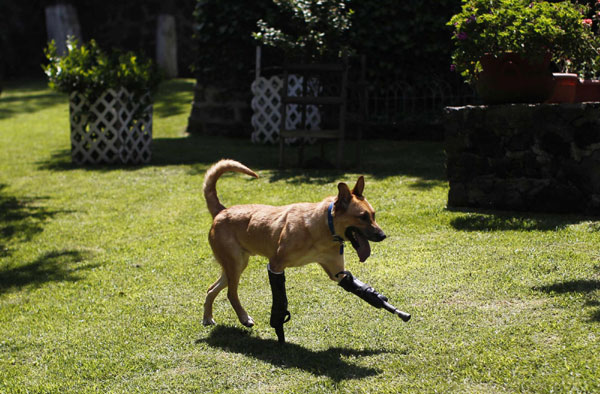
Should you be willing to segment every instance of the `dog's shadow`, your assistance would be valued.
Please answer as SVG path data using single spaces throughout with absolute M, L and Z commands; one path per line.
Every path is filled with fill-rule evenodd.
M 275 366 L 283 368 L 297 368 L 318 376 L 326 376 L 335 381 L 339 381 L 351 379 L 359 379 L 379 374 L 381 370 L 356 365 L 343 360 L 341 356 L 353 357 L 374 355 L 384 353 L 384 350 L 358 350 L 336 347 L 321 351 L 314 351 L 292 343 L 279 344 L 275 339 L 263 339 L 251 335 L 249 331 L 239 328 L 219 325 L 214 328 L 206 339 L 198 339 L 195 343 L 206 343 L 210 346 L 230 352 L 242 354 L 270 363 Z

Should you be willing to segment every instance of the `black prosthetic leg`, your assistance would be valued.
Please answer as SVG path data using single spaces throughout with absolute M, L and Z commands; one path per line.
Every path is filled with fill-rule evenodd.
M 283 324 L 289 321 L 291 317 L 290 312 L 287 310 L 288 304 L 285 285 L 285 273 L 274 273 L 270 270 L 268 271 L 269 277 L 269 282 L 271 287 L 273 302 L 271 312 L 270 325 L 275 329 L 279 343 L 285 343 L 285 338 Z
M 345 276 L 339 283 L 340 286 L 347 291 L 356 295 L 378 309 L 383 308 L 390 312 L 399 316 L 403 321 L 407 322 L 411 317 L 411 315 L 405 312 L 399 310 L 389 303 L 387 298 L 376 291 L 370 286 L 357 279 L 348 271 L 343 271 L 335 275 L 337 276 L 344 274 Z

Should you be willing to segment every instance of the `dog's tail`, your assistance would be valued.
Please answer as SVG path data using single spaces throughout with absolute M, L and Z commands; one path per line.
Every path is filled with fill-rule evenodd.
M 226 208 L 220 203 L 217 195 L 216 184 L 220 176 L 226 172 L 239 172 L 258 178 L 256 173 L 237 161 L 231 160 L 221 160 L 208 169 L 204 177 L 203 190 L 207 205 L 207 207 L 213 218 L 221 211 Z

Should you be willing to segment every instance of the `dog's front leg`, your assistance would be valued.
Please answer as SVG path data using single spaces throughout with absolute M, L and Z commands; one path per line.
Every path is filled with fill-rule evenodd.
M 269 282 L 271 287 L 273 304 L 272 302 L 270 325 L 275 329 L 279 343 L 285 343 L 285 338 L 283 324 L 290 320 L 291 315 L 287 309 L 288 305 L 285 283 L 285 271 L 275 272 L 271 269 L 271 265 L 269 263 L 268 268 Z
M 341 278 L 338 283 L 343 289 L 358 296 L 360 298 L 376 308 L 383 308 L 388 311 L 397 315 L 405 322 L 410 321 L 411 315 L 398 309 L 389 303 L 387 298 L 373 289 L 373 288 L 354 277 L 349 271 L 341 271 L 335 276 Z

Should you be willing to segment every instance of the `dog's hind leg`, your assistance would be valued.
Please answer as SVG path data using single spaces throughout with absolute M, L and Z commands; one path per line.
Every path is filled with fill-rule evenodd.
M 204 310 L 203 323 L 205 326 L 217 324 L 213 318 L 213 304 L 216 297 L 227 285 L 227 277 L 223 271 L 220 278 L 208 289 L 206 299 L 204 305 Z
M 242 258 L 238 260 L 238 264 L 232 265 L 226 268 L 226 272 L 228 284 L 228 291 L 227 296 L 238 317 L 239 321 L 246 327 L 250 327 L 254 326 L 254 321 L 243 308 L 239 299 L 238 292 L 239 281 L 242 273 L 247 266 L 249 256 L 243 252 Z
M 247 327 L 252 327 L 254 323 L 253 319 L 249 316 L 242 306 L 238 294 L 238 290 L 240 278 L 242 273 L 248 265 L 249 255 L 244 251 L 238 245 L 227 242 L 220 242 L 213 238 L 210 240 L 214 255 L 223 269 L 223 275 L 216 283 L 207 296 L 208 305 L 212 308 L 212 301 L 218 292 L 228 286 L 227 296 L 241 323 Z M 210 314 L 207 316 L 206 313 L 212 310 L 205 307 L 205 317 L 210 318 Z

